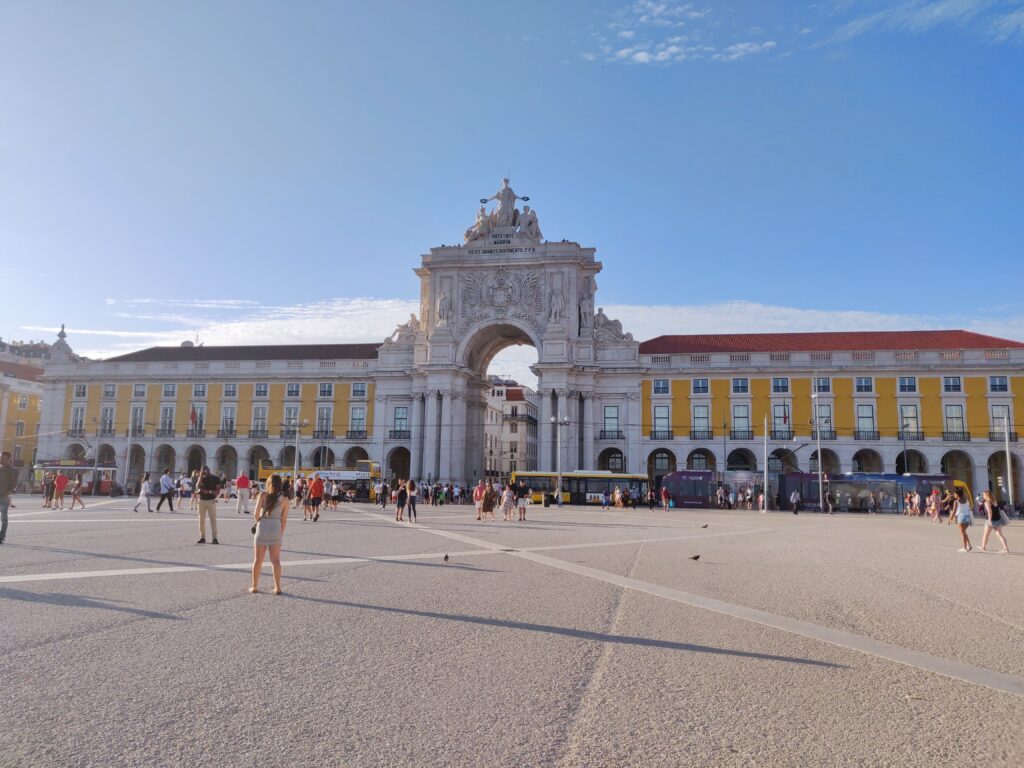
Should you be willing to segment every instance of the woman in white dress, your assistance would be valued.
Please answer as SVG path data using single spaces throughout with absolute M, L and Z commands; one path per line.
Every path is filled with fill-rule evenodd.
M 280 553 L 283 535 L 286 527 L 289 499 L 282 492 L 282 480 L 279 474 L 273 474 L 267 480 L 266 491 L 260 494 L 256 503 L 254 533 L 254 560 L 252 568 L 252 582 L 248 592 L 254 593 L 258 592 L 258 585 L 264 557 L 268 550 L 272 566 L 274 583 L 274 595 L 282 594 L 281 583 L 281 570 Z
M 145 501 L 148 512 L 153 512 L 150 501 L 151 490 L 150 477 L 150 473 L 146 472 L 143 476 L 140 486 L 139 496 L 136 504 L 133 509 L 133 512 L 138 512 L 138 507 Z

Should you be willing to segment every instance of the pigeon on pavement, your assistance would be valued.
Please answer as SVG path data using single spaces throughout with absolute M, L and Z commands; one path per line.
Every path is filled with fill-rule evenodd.
M 703 529 L 704 529 L 708 528 L 708 524 L 704 524 L 699 527 Z
M 699 560 L 701 556 L 699 554 L 697 555 L 691 556 L 688 558 L 694 561 L 695 561 Z
M 449 556 L 446 552 L 442 560 L 445 562 L 449 562 Z

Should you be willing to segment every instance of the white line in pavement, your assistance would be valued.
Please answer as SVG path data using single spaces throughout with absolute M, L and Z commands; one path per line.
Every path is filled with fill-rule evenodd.
M 8 515 L 12 518 L 20 518 L 30 516 L 59 513 L 71 512 L 73 510 L 57 508 L 55 509 L 42 509 L 31 512 L 13 512 Z M 118 501 L 110 500 L 102 502 L 91 502 L 86 508 L 77 510 L 80 512 L 86 512 L 92 508 L 108 506 L 112 504 L 121 503 Z
M 512 551 L 479 539 L 422 525 L 420 530 L 464 543 L 485 547 L 489 546 L 508 555 L 618 586 L 670 600 L 679 603 L 748 621 L 885 659 L 908 666 L 928 671 L 957 680 L 1024 697 L 1024 678 L 962 663 L 894 645 L 863 636 L 748 607 L 719 600 L 549 557 L 536 552 L 520 549 Z

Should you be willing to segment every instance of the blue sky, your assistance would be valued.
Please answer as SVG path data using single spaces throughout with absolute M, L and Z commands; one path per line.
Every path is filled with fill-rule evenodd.
M 830 0 L 799 2 L 317 3 L 57 3 L 8 1 L 0 5 L 0 266 L 7 289 L 0 320 L 3 338 L 47 338 L 64 321 L 75 349 L 98 354 L 198 336 L 210 343 L 378 339 L 407 316 L 419 292 L 412 269 L 429 246 L 458 241 L 478 205 L 508 173 L 517 192 L 532 197 L 545 236 L 595 246 L 604 265 L 597 298 L 640 338 L 666 332 L 958 326 L 1024 338 L 1024 318 L 1015 294 L 1022 277 L 1024 145 L 1024 0 Z

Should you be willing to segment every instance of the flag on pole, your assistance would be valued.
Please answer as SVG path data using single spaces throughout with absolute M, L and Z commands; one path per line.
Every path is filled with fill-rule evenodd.
M 190 422 L 193 428 L 196 427 L 198 420 L 198 416 L 194 404 L 191 405 Z

